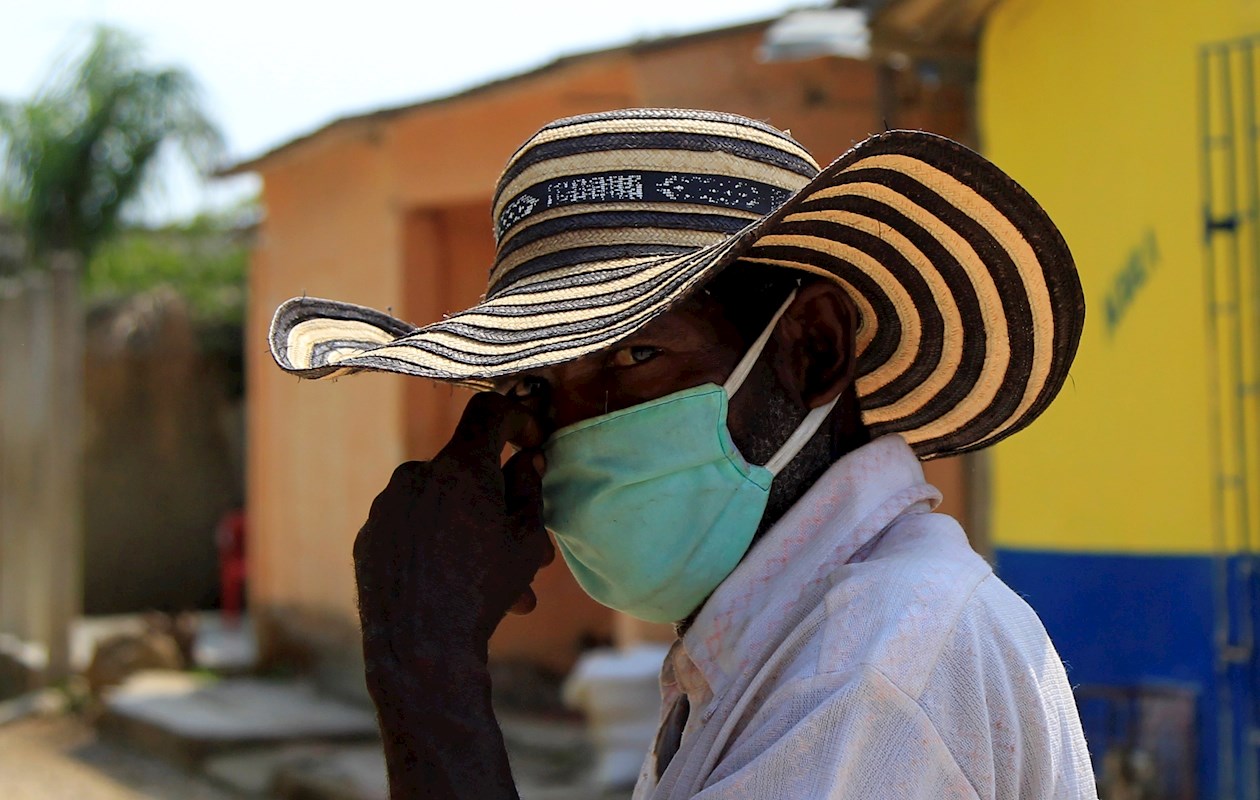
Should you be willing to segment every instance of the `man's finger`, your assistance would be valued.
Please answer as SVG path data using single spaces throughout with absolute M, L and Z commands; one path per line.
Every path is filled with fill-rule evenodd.
M 503 469 L 503 474 L 506 512 L 521 529 L 515 532 L 520 537 L 544 532 L 542 496 L 542 474 L 545 469 L 545 460 L 541 452 L 536 450 L 522 450 L 509 459 Z
M 519 403 L 503 395 L 491 392 L 481 392 L 470 399 L 451 439 L 437 458 L 450 458 L 486 469 L 490 464 L 497 469 L 503 448 L 509 439 L 517 442 L 542 440 L 541 428 L 528 410 Z

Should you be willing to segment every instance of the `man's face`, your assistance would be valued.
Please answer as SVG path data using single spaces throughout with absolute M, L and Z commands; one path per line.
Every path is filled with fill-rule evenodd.
M 545 435 L 585 419 L 612 412 L 706 383 L 722 384 L 737 364 L 747 345 L 734 324 L 728 319 L 719 303 L 701 292 L 657 318 L 613 347 L 565 364 L 517 374 L 498 380 L 498 390 L 521 399 L 535 411 L 544 425 Z
M 538 415 L 545 437 L 565 426 L 707 383 L 723 385 L 757 333 L 736 325 L 722 303 L 705 293 L 698 293 L 610 348 L 559 366 L 515 374 L 498 381 L 497 388 L 522 400 Z M 762 464 L 769 459 L 810 409 L 830 402 L 853 381 L 851 346 L 856 319 L 852 303 L 836 284 L 820 279 L 803 285 L 776 327 L 754 369 L 730 405 L 727 422 L 735 444 L 749 461 Z
M 519 373 L 496 381 L 496 390 L 518 398 L 533 411 L 542 428 L 516 446 L 535 447 L 560 428 L 703 384 L 723 385 L 768 318 L 737 326 L 721 301 L 700 292 L 608 349 L 562 365 Z M 727 426 L 736 447 L 751 464 L 766 464 L 799 426 L 810 409 L 827 404 L 852 385 L 854 360 L 852 350 L 857 317 L 852 303 L 834 282 L 819 280 L 804 284 L 777 324 L 755 366 L 728 406 Z M 867 440 L 855 406 L 839 410 L 839 439 L 815 437 L 774 480 L 761 528 L 773 523 L 835 458 L 837 440 L 846 450 Z M 661 444 L 667 444 L 669 431 L 661 431 Z

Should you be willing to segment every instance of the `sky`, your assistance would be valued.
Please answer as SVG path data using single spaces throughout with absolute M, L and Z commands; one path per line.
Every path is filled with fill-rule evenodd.
M 93 23 L 104 22 L 138 34 L 153 65 L 183 65 L 200 81 L 209 113 L 222 126 L 233 161 L 254 156 L 341 116 L 444 95 L 539 66 L 554 58 L 648 38 L 692 32 L 775 16 L 787 10 L 829 5 L 823 0 L 536 0 L 532 3 L 503 0 L 365 0 L 324 4 L 286 0 L 220 0 L 213 4 L 175 0 L 0 0 L 0 98 L 16 100 L 32 95 L 54 62 L 83 43 Z M 203 182 L 174 157 L 162 162 L 162 178 L 146 195 L 138 215 L 151 222 L 180 218 L 206 208 L 224 206 L 257 189 L 252 178 Z

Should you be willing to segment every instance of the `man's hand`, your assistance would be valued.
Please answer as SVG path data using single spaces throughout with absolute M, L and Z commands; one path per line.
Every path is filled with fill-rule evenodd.
M 431 462 L 406 462 L 396 469 L 388 486 L 374 501 L 367 521 L 355 540 L 354 555 L 365 648 L 386 648 L 396 656 L 455 646 L 483 648 L 507 610 L 532 611 L 533 599 L 529 585 L 538 569 L 555 555 L 542 522 L 540 428 L 523 406 L 495 393 L 482 393 L 472 397 L 450 442 Z M 508 440 L 523 448 L 501 468 L 499 456 Z
M 450 442 L 432 461 L 401 464 L 375 502 L 353 546 L 368 687 L 379 713 L 394 797 L 515 797 L 500 734 L 489 705 L 489 681 L 486 665 L 488 639 L 509 609 L 526 614 L 536 603 L 529 586 L 537 570 L 555 556 L 542 522 L 540 427 L 523 406 L 499 394 L 484 393 L 473 396 Z M 508 440 L 523 448 L 501 467 L 500 454 Z

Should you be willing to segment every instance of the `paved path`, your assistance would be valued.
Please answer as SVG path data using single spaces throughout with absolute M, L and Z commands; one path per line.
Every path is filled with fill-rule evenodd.
M 99 738 L 95 730 L 82 720 L 68 714 L 51 714 L 0 725 L 0 800 L 238 800 L 268 796 L 268 785 L 283 786 L 284 796 L 330 800 L 386 800 L 383 759 L 378 746 L 357 744 L 304 744 L 253 748 L 215 757 L 202 765 L 205 772 L 190 773 L 155 755 Z M 573 724 L 508 718 L 504 727 L 521 796 L 527 800 L 627 800 L 630 791 L 602 793 L 582 783 L 579 772 L 584 759 Z
M 0 798 L 12 800 L 237 800 L 238 796 L 221 790 L 162 761 L 133 753 L 100 741 L 93 730 L 77 718 L 61 715 L 29 718 L 0 727 Z

